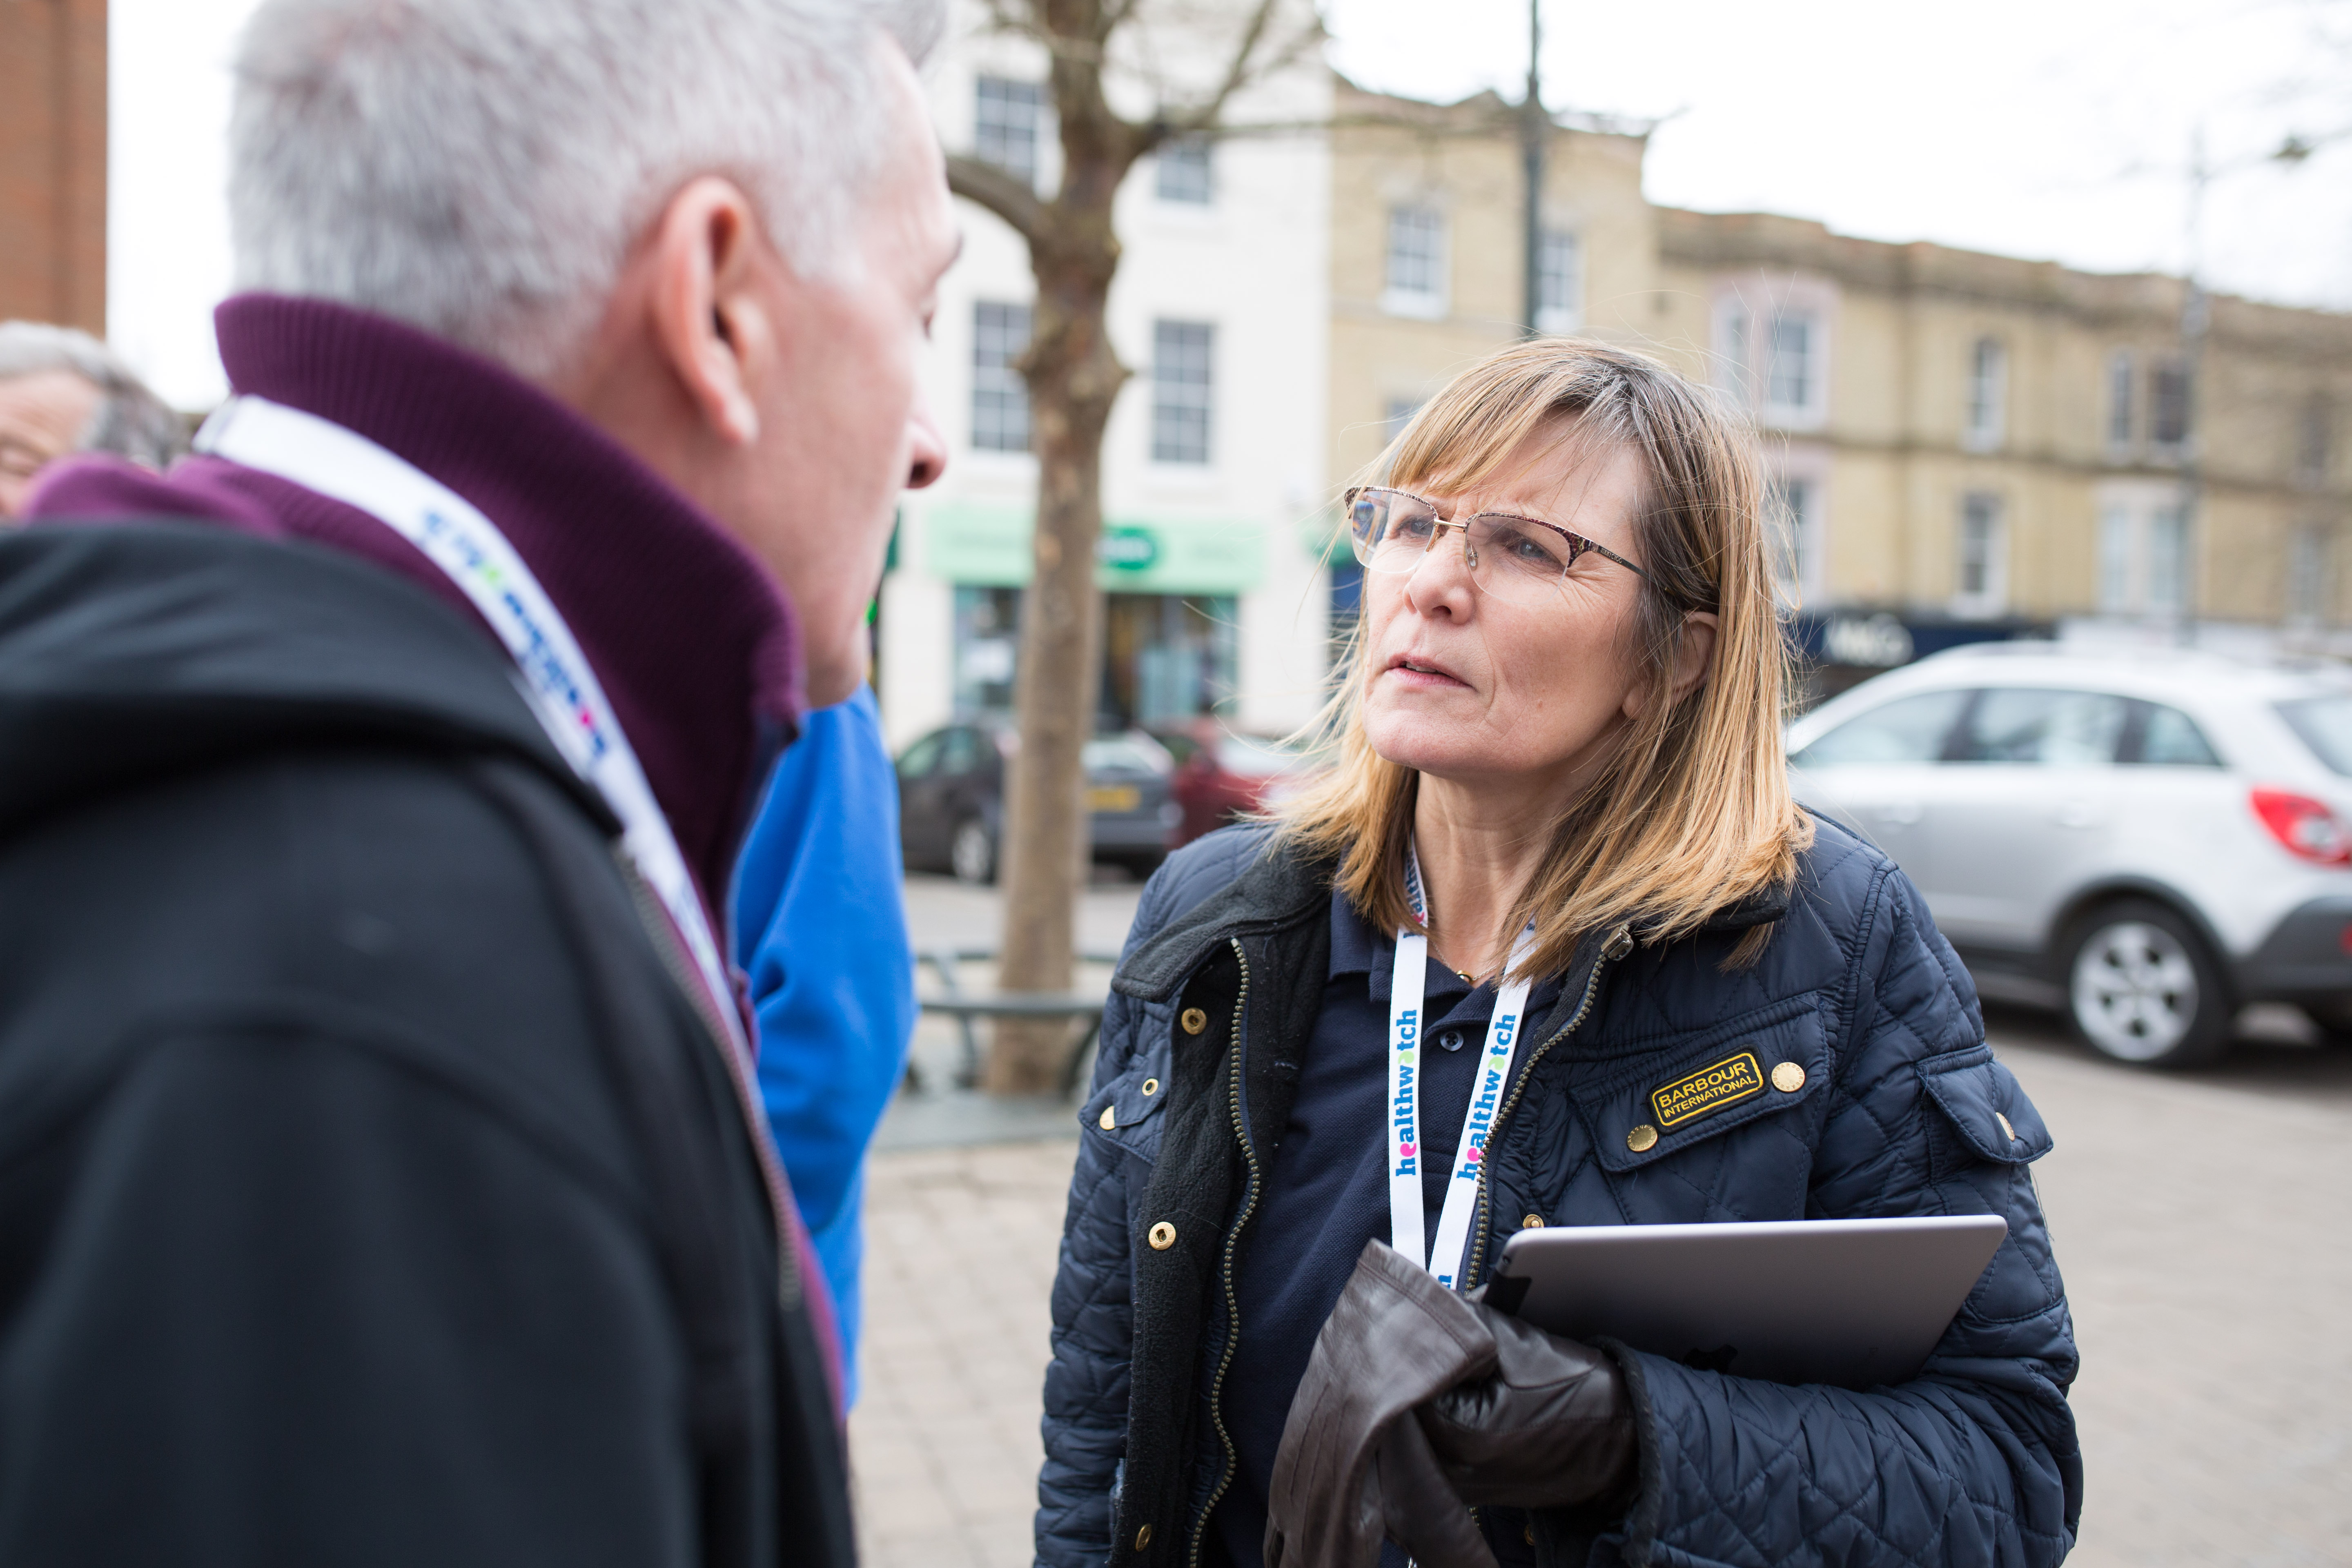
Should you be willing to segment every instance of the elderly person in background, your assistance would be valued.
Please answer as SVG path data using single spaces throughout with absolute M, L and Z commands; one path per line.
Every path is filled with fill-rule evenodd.
M 58 465 L 0 557 L 0 1563 L 849 1566 L 855 1558 L 834 1342 L 824 1283 L 761 1122 L 723 904 L 756 792 L 805 710 L 849 697 L 866 665 L 865 615 L 901 491 L 938 477 L 944 447 L 918 386 L 940 279 L 958 248 L 943 163 L 914 69 L 945 21 L 929 0 L 262 0 L 237 49 L 229 189 L 237 288 L 215 320 L 232 397 L 168 476 L 89 457 Z
M 152 468 L 162 469 L 184 447 L 185 432 L 181 418 L 142 384 L 112 352 L 94 337 L 75 329 L 24 321 L 0 321 L 0 523 L 18 517 L 37 475 L 55 459 L 78 451 L 110 453 Z

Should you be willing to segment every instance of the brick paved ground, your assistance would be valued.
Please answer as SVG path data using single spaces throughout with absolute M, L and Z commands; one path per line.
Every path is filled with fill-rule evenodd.
M 2089 1568 L 2352 1564 L 2352 1052 L 2250 1043 L 2225 1068 L 2190 1079 L 2126 1073 L 2088 1058 L 2032 1015 L 2002 1013 L 1992 1019 L 1995 1040 L 2053 1127 L 2059 1145 L 2036 1169 L 2066 1273 L 2086 1363 L 2074 1398 L 2087 1457 L 2087 1511 L 2074 1563 Z M 875 1568 L 1002 1568 L 1028 1562 L 1050 1286 L 1073 1141 L 1068 1138 L 878 1155 L 870 1179 L 866 1397 L 851 1426 L 867 1561 Z

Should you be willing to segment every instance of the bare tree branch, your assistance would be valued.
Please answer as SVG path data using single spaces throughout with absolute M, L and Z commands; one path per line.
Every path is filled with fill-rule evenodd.
M 1318 15 L 1263 62 L 1256 59 L 1258 48 L 1284 0 L 1260 0 L 1244 28 L 1221 82 L 1209 98 L 1192 108 L 1157 118 L 1153 142 L 1173 136 L 1195 134 L 1216 126 L 1232 97 L 1267 74 L 1297 60 L 1303 49 L 1321 41 L 1325 33 Z
M 953 194 L 971 201 L 996 215 L 1027 240 L 1036 239 L 1045 206 L 1030 184 L 996 165 L 966 155 L 951 154 L 947 159 L 950 189 Z

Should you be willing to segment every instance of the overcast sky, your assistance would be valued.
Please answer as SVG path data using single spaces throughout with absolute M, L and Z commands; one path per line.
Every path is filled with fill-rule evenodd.
M 2291 167 L 2266 159 L 2285 136 L 2352 132 L 2352 0 L 1975 0 L 1967 7 L 1877 0 L 1546 0 L 1545 94 L 1549 106 L 1658 120 L 1646 167 L 1651 199 L 1709 211 L 1770 210 L 1817 218 L 1845 233 L 1893 240 L 1927 239 L 2104 270 L 2178 269 L 2187 261 L 2190 153 L 2200 126 L 2210 166 L 2201 267 L 2216 286 L 2273 300 L 2352 308 L 2352 136 Z M 222 189 L 229 49 L 254 0 L 112 0 L 110 330 L 119 345 L 174 402 L 201 407 L 223 391 L 208 317 L 229 280 Z M 1526 71 L 1527 0 L 1331 0 L 1334 63 L 1366 86 L 1444 100 L 1496 85 L 1516 98 Z

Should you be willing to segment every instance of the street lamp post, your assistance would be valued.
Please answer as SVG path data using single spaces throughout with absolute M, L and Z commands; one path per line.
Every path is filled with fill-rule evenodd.
M 2204 508 L 2202 362 L 2210 325 L 2210 298 L 2201 283 L 2203 222 L 2206 194 L 2214 177 L 2267 162 L 2297 168 L 2315 151 L 2315 142 L 2291 133 L 2271 153 L 2229 161 L 2218 171 L 2209 163 L 2202 123 L 2193 131 L 2186 221 L 2186 251 L 2179 335 L 2181 357 L 2183 415 L 2179 493 L 2180 589 L 2176 637 L 2184 646 L 2194 646 L 2203 573 L 2198 546 Z

